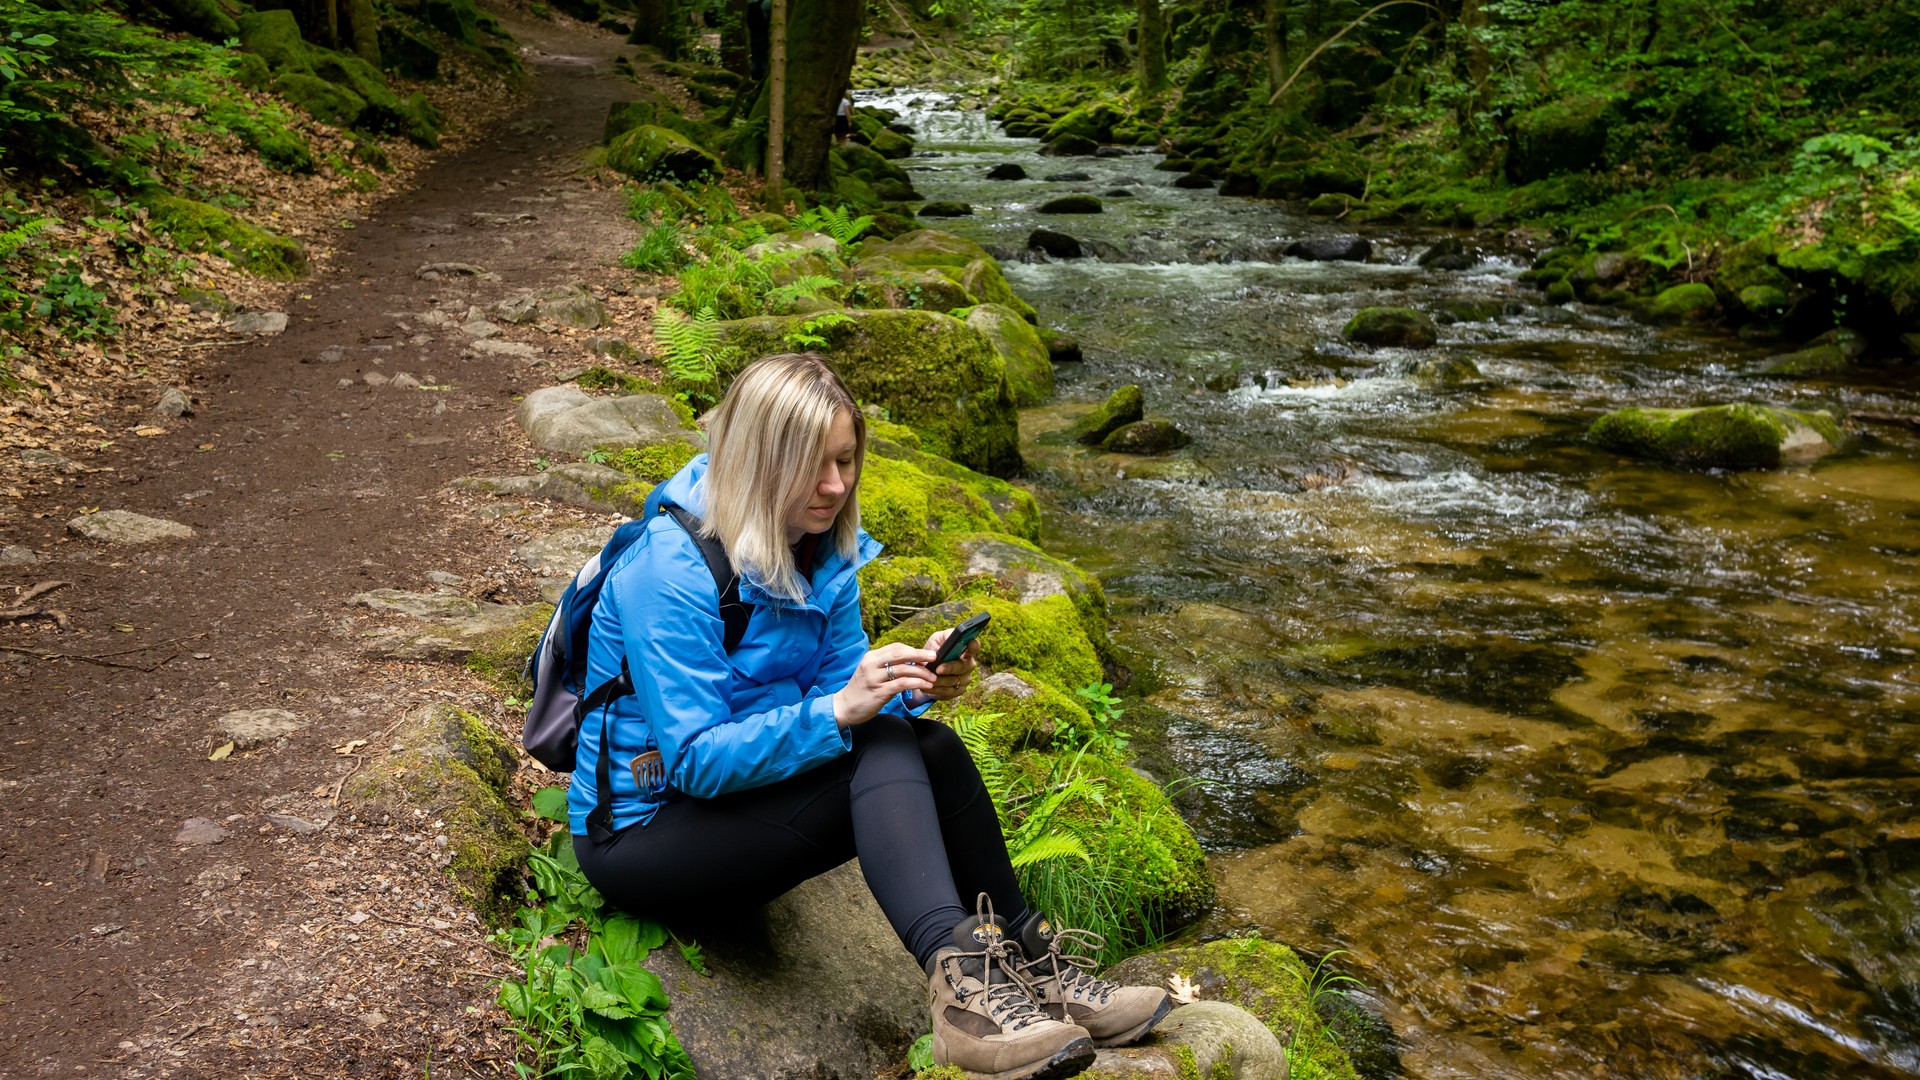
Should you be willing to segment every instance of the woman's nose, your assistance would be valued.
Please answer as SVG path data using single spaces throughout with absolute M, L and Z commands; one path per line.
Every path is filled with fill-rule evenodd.
M 822 495 L 838 496 L 845 488 L 845 484 L 837 468 L 831 467 L 823 471 L 818 488 Z

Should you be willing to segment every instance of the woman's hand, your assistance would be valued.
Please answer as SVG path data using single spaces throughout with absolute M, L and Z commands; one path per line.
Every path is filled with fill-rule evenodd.
M 938 683 L 928 667 L 938 655 L 932 648 L 916 649 L 900 642 L 867 652 L 856 667 L 847 685 L 833 695 L 835 720 L 842 727 L 850 727 L 870 721 L 890 699 L 903 692 L 914 691 L 926 693 L 935 689 Z
M 932 686 L 923 690 L 912 701 L 917 706 L 927 700 L 950 700 L 959 696 L 964 692 L 977 665 L 976 658 L 980 646 L 977 639 L 971 642 L 960 657 L 939 666 L 935 671 L 936 677 Z M 945 640 L 954 631 L 950 628 L 935 633 L 928 639 L 925 648 L 936 657 Z

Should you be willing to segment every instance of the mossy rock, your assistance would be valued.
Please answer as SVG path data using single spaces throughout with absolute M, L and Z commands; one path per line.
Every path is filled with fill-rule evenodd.
M 1077 696 L 1056 688 L 1029 673 L 1014 670 L 997 672 L 986 678 L 976 678 L 954 704 L 951 718 L 975 717 L 984 743 L 998 758 L 1009 758 L 1022 751 L 1078 744 L 1078 736 L 1093 731 L 1094 724 L 1088 711 Z
M 1700 283 L 1684 283 L 1667 288 L 1657 295 L 1647 311 L 1654 320 L 1664 322 L 1679 322 L 1700 321 L 1712 318 L 1719 313 L 1718 299 L 1710 286 Z
M 903 159 L 911 156 L 914 150 L 913 140 L 901 134 L 882 128 L 872 135 L 868 144 L 873 151 L 882 157 L 891 160 Z
M 1608 132 L 1614 124 L 1614 109 L 1607 99 L 1591 95 L 1579 95 L 1544 104 L 1517 114 L 1508 122 L 1509 140 L 1506 164 L 1507 175 L 1514 183 L 1525 184 L 1559 174 L 1585 172 L 1604 164 Z
M 1787 462 L 1811 460 L 1835 451 L 1842 442 L 1842 431 L 1832 415 L 1748 404 L 1732 404 L 1692 409 L 1630 408 L 1609 413 L 1593 423 L 1586 438 L 1600 448 L 1621 454 L 1691 466 L 1738 469 L 1771 468 Z
M 150 227 L 188 250 L 210 250 L 252 273 L 270 279 L 289 280 L 303 276 L 309 267 L 304 248 L 296 241 L 259 228 L 215 206 L 179 196 L 155 186 L 138 192 L 132 201 L 148 210 Z
M 606 158 L 608 166 L 634 179 L 645 181 L 667 180 L 687 182 L 721 174 L 721 164 L 714 156 L 679 133 L 667 128 L 653 125 L 643 125 L 617 136 L 608 147 Z
M 1358 1080 L 1353 1062 L 1342 1047 L 1345 1025 L 1338 1038 L 1321 1017 L 1309 992 L 1313 970 L 1288 947 L 1250 936 L 1221 940 L 1190 948 L 1142 954 L 1123 961 L 1104 972 L 1106 978 L 1134 985 L 1165 985 L 1176 973 L 1196 985 L 1203 999 L 1236 1003 L 1261 1020 L 1288 1049 L 1292 1075 L 1303 1080 Z M 1389 1070 L 1369 1075 L 1396 1075 L 1390 1029 L 1382 1034 L 1376 1025 L 1366 1051 L 1368 1058 L 1383 1058 Z
M 273 91 L 317 120 L 344 128 L 354 127 L 368 107 L 366 101 L 350 90 L 313 75 L 299 72 L 282 74 L 274 81 Z
M 1853 365 L 1844 349 L 1834 344 L 1817 344 L 1794 352 L 1770 357 L 1762 367 L 1762 373 L 1793 378 L 1809 378 L 1843 374 L 1852 370 Z
M 1324 193 L 1314 197 L 1308 204 L 1306 208 L 1308 214 L 1315 216 L 1337 217 L 1346 214 L 1355 204 L 1354 197 L 1342 193 Z
M 1736 294 L 1736 301 L 1742 311 L 1756 319 L 1776 319 L 1785 314 L 1789 298 L 1785 290 L 1775 285 L 1759 284 L 1746 286 Z
M 1046 214 L 1095 214 L 1103 212 L 1103 206 L 1099 198 L 1091 195 L 1079 194 L 1071 194 L 1049 200 L 1038 207 L 1038 212 Z
M 878 243 L 870 241 L 862 247 L 862 262 L 885 258 L 910 267 L 935 269 L 951 278 L 979 303 L 998 304 L 1013 309 L 1031 323 L 1037 316 L 1033 307 L 1013 291 L 998 263 L 978 244 L 954 234 L 935 229 L 918 229 Z
M 822 349 L 858 400 L 883 406 L 892 418 L 917 430 L 927 450 L 972 469 L 996 475 L 1015 475 L 1021 468 L 1016 413 L 1002 359 L 983 333 L 950 316 L 926 310 L 847 310 L 847 322 L 830 330 L 830 342 Z M 806 316 L 756 318 L 719 323 L 722 339 L 749 359 L 791 350 L 785 338 L 799 328 Z
M 1432 347 L 1438 341 L 1438 331 L 1432 319 L 1423 313 L 1406 307 L 1367 307 L 1359 310 L 1346 325 L 1342 334 L 1349 340 L 1373 346 L 1421 349 Z
M 1095 154 L 1100 146 L 1095 140 L 1072 134 L 1065 134 L 1050 142 L 1043 149 L 1043 153 L 1058 156 L 1090 156 Z
M 379 29 L 378 40 L 383 68 L 407 80 L 429 81 L 439 78 L 440 53 L 434 45 L 425 39 L 391 23 L 383 23 Z
M 701 452 L 700 448 L 684 441 L 672 441 L 643 447 L 628 447 L 611 454 L 606 464 L 643 482 L 657 484 L 670 478 Z
M 940 201 L 925 204 L 917 212 L 918 217 L 929 218 L 971 216 L 974 210 L 969 204 L 958 202 Z
M 859 491 L 862 526 L 894 556 L 931 556 L 943 558 L 951 571 L 961 569 L 966 561 L 951 548 L 954 538 L 982 533 L 1007 534 L 1023 529 L 1019 511 L 1030 510 L 1032 503 L 1006 502 L 994 499 L 996 480 L 964 472 L 947 476 L 921 468 L 921 462 L 932 455 L 914 455 L 920 460 L 870 453 L 861 477 Z
M 1148 418 L 1124 425 L 1109 433 L 1101 442 L 1102 449 L 1111 452 L 1147 456 L 1166 454 L 1191 444 L 1191 437 L 1171 422 L 1163 419 Z
M 1410 380 L 1416 385 L 1426 389 L 1446 390 L 1480 386 L 1486 382 L 1484 374 L 1475 362 L 1469 358 L 1461 356 L 1438 356 L 1423 359 L 1414 364 L 1408 374 Z
M 1107 599 L 1099 580 L 1070 563 L 1050 555 L 1028 540 L 995 532 L 942 537 L 942 546 L 954 555 L 952 565 L 957 579 L 964 579 L 966 595 L 990 595 L 1023 603 L 1051 596 L 1066 596 L 1080 614 L 1082 628 L 1100 655 L 1106 655 L 1109 625 Z
M 972 470 L 949 459 L 920 449 L 918 431 L 888 421 L 874 423 L 870 421 L 868 459 L 883 458 L 912 465 L 925 475 L 957 482 L 971 495 L 981 499 L 998 520 L 998 524 L 986 526 L 988 530 L 1036 542 L 1040 534 L 1041 520 L 1036 501 L 1031 493 L 1002 479 Z M 929 504 L 945 522 L 949 511 L 935 500 Z M 897 432 L 905 432 L 909 439 L 895 439 Z M 939 489 L 928 489 L 936 495 Z
M 522 876 L 530 848 L 519 824 L 519 815 L 504 799 L 519 761 L 508 742 L 479 717 L 451 705 L 439 704 L 415 708 L 390 735 L 391 752 L 349 780 L 342 794 L 362 815 L 383 813 L 396 821 L 414 822 L 416 810 L 435 820 L 450 843 L 451 862 L 447 869 L 463 899 L 492 924 L 504 923 L 522 897 Z
M 1102 101 L 1075 108 L 1050 125 L 1042 137 L 1042 141 L 1052 144 L 1070 136 L 1096 144 L 1111 141 L 1115 126 L 1128 118 L 1116 105 Z
M 239 36 L 239 28 L 232 15 L 216 0 L 158 0 L 149 6 L 159 9 L 168 24 L 212 42 L 220 42 Z
M 924 269 L 907 266 L 887 258 L 860 259 L 853 269 L 855 284 L 848 303 L 863 308 L 915 309 L 945 311 L 972 307 L 978 301 L 952 278 L 936 269 Z
M 1086 632 L 1079 610 L 1068 596 L 1051 596 L 1024 603 L 991 596 L 973 596 L 924 611 L 897 626 L 875 645 L 899 641 L 919 645 L 933 632 L 957 624 L 960 620 L 983 611 L 991 614 L 991 622 L 980 638 L 980 661 L 995 671 L 1022 669 L 1060 690 L 1069 691 L 1099 682 L 1103 671 L 1096 648 Z
M 237 30 L 241 48 L 262 58 L 274 72 L 279 74 L 296 73 L 312 74 L 312 48 L 302 37 L 298 23 L 291 10 L 265 10 L 244 14 L 237 21 Z
M 953 580 L 944 560 L 926 556 L 884 556 L 865 565 L 859 573 L 864 625 L 869 637 L 878 637 L 917 611 L 940 605 L 953 593 Z
M 957 279 L 964 289 L 984 304 L 992 304 L 1011 309 L 1027 322 L 1037 322 L 1037 313 L 1030 303 L 1016 294 L 1006 279 L 999 263 L 991 258 L 983 257 L 966 264 Z
M 890 203 L 902 203 L 919 201 L 924 197 L 909 184 L 887 178 L 881 178 L 870 183 L 877 198 Z M 934 203 L 920 211 L 923 216 L 963 216 L 972 214 L 971 207 L 963 203 Z M 933 207 L 942 207 L 942 211 L 929 211 Z M 945 208 L 954 208 L 952 213 L 945 212 Z
M 1066 437 L 1083 445 L 1098 446 L 1112 433 L 1121 427 L 1144 419 L 1144 396 L 1138 385 L 1128 384 L 1117 389 L 1100 405 L 1074 423 L 1066 432 Z
M 871 148 L 857 143 L 849 143 L 830 152 L 845 173 L 861 177 L 870 182 L 885 178 L 894 180 L 911 185 L 911 179 L 905 170 Z
M 1054 387 L 1054 371 L 1048 350 L 1035 329 L 1017 311 L 999 304 L 983 303 L 972 308 L 966 318 L 967 324 L 982 332 L 992 343 L 1004 361 L 1007 381 L 1016 405 L 1025 406 L 1037 405 L 1051 397 Z
M 486 680 L 504 693 L 522 696 L 530 689 L 525 674 L 526 663 L 536 650 L 551 618 L 551 607 L 540 602 L 521 606 L 516 616 L 500 621 L 486 632 L 473 638 L 462 664 L 467 670 Z

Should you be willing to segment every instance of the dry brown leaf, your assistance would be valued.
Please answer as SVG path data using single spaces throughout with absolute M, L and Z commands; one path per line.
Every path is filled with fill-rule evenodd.
M 235 751 L 235 743 L 230 741 L 215 749 L 209 757 L 208 761 L 219 761 L 228 758 Z

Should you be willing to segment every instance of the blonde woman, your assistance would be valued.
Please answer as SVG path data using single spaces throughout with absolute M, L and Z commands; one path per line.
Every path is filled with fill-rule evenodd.
M 977 643 L 956 660 L 930 670 L 947 630 L 917 648 L 900 643 L 870 650 L 863 628 L 856 571 L 880 549 L 860 528 L 857 489 L 866 449 L 865 419 L 843 383 L 816 354 L 770 356 L 745 369 L 707 420 L 710 448 L 649 497 L 647 531 L 614 564 L 594 611 L 588 646 L 589 687 L 629 671 L 634 692 L 606 705 L 608 723 L 583 722 L 569 799 L 575 847 L 582 870 L 609 901 L 632 913 L 673 921 L 754 907 L 858 855 L 871 891 L 904 945 L 928 973 L 935 1059 L 994 1080 L 1075 1075 L 1093 1060 L 1095 1045 L 1120 1045 L 1143 1036 L 1170 1008 L 1164 991 L 1099 981 L 1067 959 L 1059 946 L 1069 937 L 1029 910 L 1019 891 L 989 795 L 962 744 L 948 727 L 920 716 L 933 702 L 959 696 L 974 672 Z M 721 596 L 694 531 L 718 539 L 737 575 L 738 599 L 751 613 L 730 650 Z M 612 822 L 588 828 L 598 800 L 596 772 L 610 777 Z

